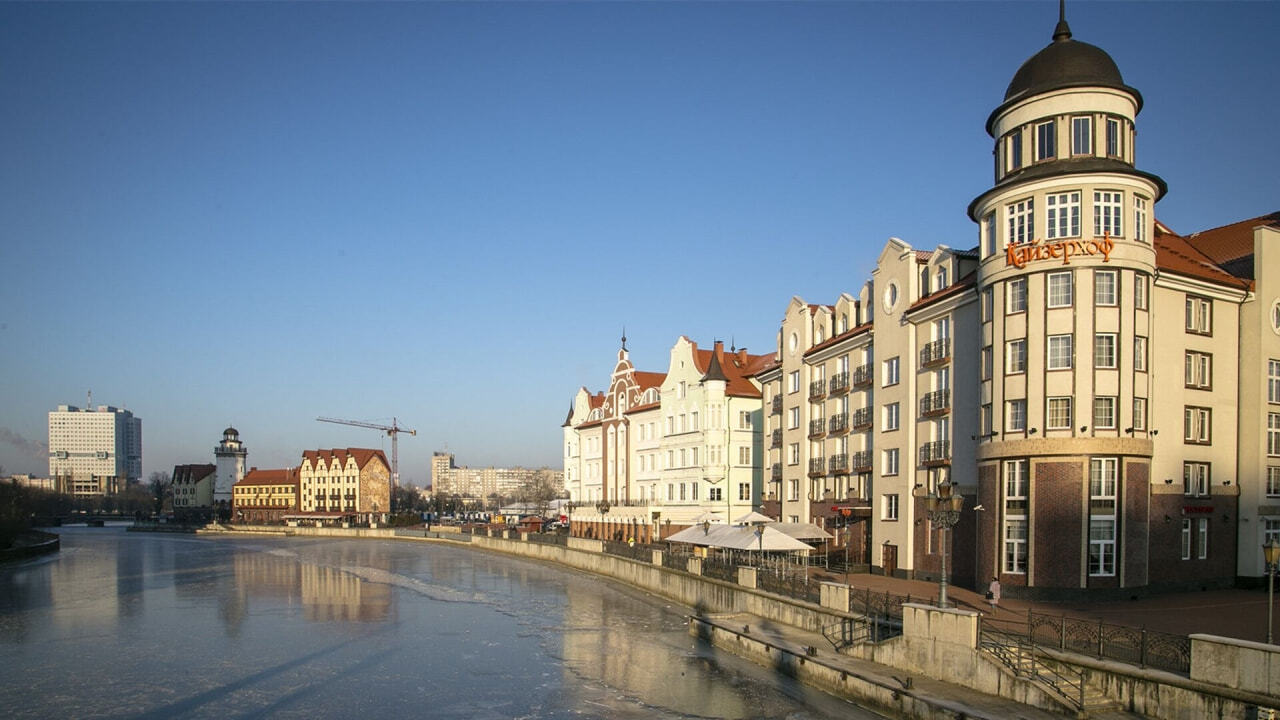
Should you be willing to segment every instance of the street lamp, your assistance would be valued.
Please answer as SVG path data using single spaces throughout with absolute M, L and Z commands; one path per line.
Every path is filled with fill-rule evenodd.
M 1277 564 L 1280 560 L 1280 538 L 1272 536 L 1262 547 L 1267 568 L 1269 582 L 1268 601 L 1267 644 L 1273 644 L 1273 633 L 1274 583 L 1277 570 Z
M 953 494 L 954 486 L 948 478 L 937 484 L 936 491 L 928 496 L 926 505 L 928 518 L 932 525 L 943 530 L 941 538 L 941 572 L 939 580 L 939 607 L 948 607 L 947 594 L 947 546 L 946 542 L 947 532 L 955 526 L 959 519 L 964 499 L 962 495 Z

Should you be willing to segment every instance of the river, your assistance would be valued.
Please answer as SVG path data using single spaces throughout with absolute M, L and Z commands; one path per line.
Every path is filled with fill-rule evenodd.
M 344 718 L 361 716 L 455 718 L 775 718 L 791 720 L 880 717 L 873 713 L 810 688 L 688 636 L 687 608 L 574 570 L 459 547 L 398 541 L 127 533 L 123 528 L 63 528 L 60 553 L 0 568 L 0 706 L 10 718 Z

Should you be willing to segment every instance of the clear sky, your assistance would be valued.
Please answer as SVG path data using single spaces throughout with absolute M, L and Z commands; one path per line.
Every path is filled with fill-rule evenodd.
M 237 426 L 257 467 L 293 466 L 305 448 L 390 445 L 374 431 L 316 423 L 318 415 L 402 423 L 420 432 L 401 441 L 402 478 L 423 485 L 432 450 L 449 449 L 463 465 L 560 466 L 561 425 L 577 387 L 604 388 L 624 324 L 639 369 L 665 371 L 670 346 L 681 333 L 706 346 L 718 338 L 768 352 L 790 296 L 826 303 L 861 286 L 886 239 L 895 235 L 918 247 L 976 245 L 965 206 L 992 183 L 991 141 L 983 127 L 1019 65 L 1051 40 L 1057 2 L 1012 3 L 454 3 L 0 4 L 0 464 L 8 471 L 46 473 L 47 412 L 61 403 L 124 405 L 144 419 L 144 473 L 208 461 L 225 425 Z M 1146 102 L 1138 121 L 1138 166 L 1164 177 L 1171 188 L 1155 215 L 1176 231 L 1188 233 L 1280 210 L 1279 3 L 1071 3 L 1066 10 L 1075 38 L 1106 49 Z

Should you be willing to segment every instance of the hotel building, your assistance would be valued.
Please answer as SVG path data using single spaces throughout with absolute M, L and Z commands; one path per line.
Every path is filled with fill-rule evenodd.
M 355 517 L 358 522 L 376 521 L 378 515 L 390 511 L 390 466 L 383 452 L 379 450 L 360 448 L 305 451 L 298 473 L 300 483 L 299 510 L 303 513 L 324 513 Z
M 138 481 L 141 476 L 142 448 L 141 420 L 129 411 L 111 406 L 101 405 L 95 409 L 61 405 L 49 414 L 49 475 L 54 478 L 59 492 L 77 495 L 102 495 L 119 493 L 128 481 Z

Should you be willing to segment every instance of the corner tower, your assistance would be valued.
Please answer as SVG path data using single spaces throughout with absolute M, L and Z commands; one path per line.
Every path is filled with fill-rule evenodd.
M 977 451 L 980 505 L 975 579 L 981 587 L 995 575 L 1008 587 L 1093 591 L 1148 585 L 1149 487 L 1153 444 L 1149 432 L 1151 296 L 1156 266 L 1153 207 L 1166 191 L 1165 181 L 1136 167 L 1135 120 L 1142 107 L 1141 93 L 1126 84 L 1113 59 L 1100 48 L 1075 40 L 1062 12 L 1049 45 L 1028 59 L 1016 72 L 1001 103 L 988 118 L 985 128 L 994 140 L 994 185 L 971 202 L 968 215 L 979 224 L 980 263 L 977 276 L 981 316 L 980 423 Z
M 233 486 L 245 477 L 246 467 L 247 449 L 240 440 L 238 432 L 234 427 L 229 427 L 224 430 L 222 441 L 214 449 L 216 460 L 216 472 L 213 499 L 215 507 L 230 508 Z

